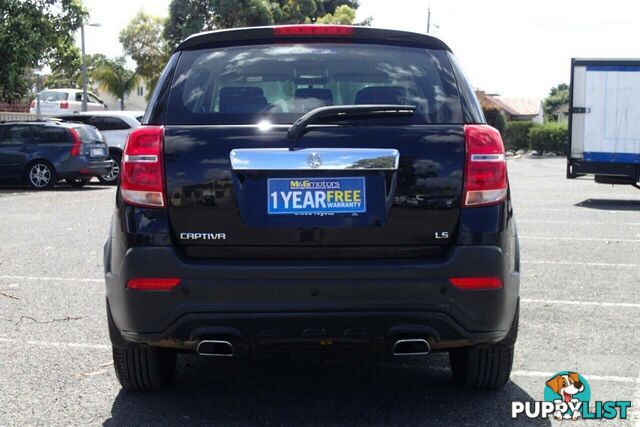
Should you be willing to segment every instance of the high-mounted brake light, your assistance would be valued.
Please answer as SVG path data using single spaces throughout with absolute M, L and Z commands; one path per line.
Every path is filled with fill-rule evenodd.
M 449 280 L 451 284 L 458 288 L 462 290 L 477 290 L 498 289 L 502 288 L 502 280 L 497 277 L 463 277 L 461 278 L 450 278 Z
M 74 128 L 70 128 L 70 132 L 72 136 L 73 144 L 71 151 L 71 156 L 80 156 L 82 153 L 82 143 L 81 138 L 78 132 Z
M 464 129 L 465 133 L 466 155 L 466 164 L 463 203 L 465 207 L 472 207 L 485 206 L 502 202 L 506 197 L 508 189 L 507 171 L 504 147 L 500 133 L 493 127 L 486 125 L 466 125 Z
M 149 290 L 162 291 L 166 291 L 171 290 L 178 286 L 181 280 L 177 278 L 137 278 L 128 280 L 126 287 L 129 289 L 151 291 Z
M 307 36 L 311 35 L 326 36 L 348 36 L 353 35 L 355 31 L 354 27 L 349 26 L 331 25 L 292 25 L 288 26 L 277 26 L 273 28 L 273 32 L 274 36 Z
M 61 101 L 60 104 L 60 109 L 69 109 L 69 102 L 67 101 Z
M 142 126 L 131 132 L 128 137 L 125 147 L 120 178 L 120 188 L 123 199 L 130 204 L 145 207 L 165 207 L 162 153 L 162 147 L 165 129 L 161 126 Z

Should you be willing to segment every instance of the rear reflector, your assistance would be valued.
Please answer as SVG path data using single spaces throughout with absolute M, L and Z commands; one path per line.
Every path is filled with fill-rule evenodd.
M 450 278 L 449 280 L 451 284 L 460 289 L 465 290 L 475 290 L 498 289 L 502 288 L 502 279 L 495 277 L 465 277 L 463 278 Z
M 466 160 L 464 200 L 464 207 L 475 207 L 501 203 L 506 197 L 508 189 L 507 171 L 504 147 L 500 134 L 495 128 L 487 125 L 465 125 Z
M 71 156 L 80 156 L 82 153 L 82 143 L 81 138 L 78 132 L 74 128 L 70 128 L 70 132 L 72 136 L 73 144 L 71 151 Z
M 174 289 L 180 283 L 180 279 L 176 278 L 138 278 L 134 279 L 130 279 L 127 283 L 126 287 L 129 289 L 142 290 L 151 290 L 164 291 Z
M 164 196 L 165 192 L 163 175 L 162 154 L 162 147 L 165 129 L 161 126 L 142 126 L 131 132 L 127 140 L 125 147 L 120 178 L 120 188 L 123 199 L 130 204 L 145 207 L 165 207 Z
M 277 26 L 273 28 L 273 32 L 274 36 L 307 36 L 311 35 L 324 36 L 348 36 L 353 35 L 355 30 L 354 27 L 349 26 L 329 25 L 294 25 L 290 26 Z

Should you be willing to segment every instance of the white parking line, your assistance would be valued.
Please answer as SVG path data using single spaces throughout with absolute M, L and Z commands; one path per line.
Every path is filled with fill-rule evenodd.
M 525 264 L 556 265 L 577 266 L 600 267 L 627 268 L 640 268 L 640 264 L 628 264 L 612 263 L 590 262 L 566 261 L 555 261 L 539 260 L 535 261 L 527 260 L 522 260 L 520 264 Z
M 31 340 L 27 341 L 15 339 L 7 338 L 0 338 L 0 343 L 17 344 L 22 344 L 32 346 L 44 347 L 67 348 L 80 348 L 91 349 L 110 350 L 112 346 L 108 345 L 99 344 L 81 343 L 52 342 L 44 341 L 39 341 Z
M 539 240 L 562 241 L 580 241 L 603 242 L 619 242 L 636 243 L 640 243 L 640 239 L 632 239 L 610 238 L 594 238 L 572 237 L 566 237 L 544 236 L 519 236 L 519 239 L 524 240 Z
M 636 383 L 640 384 L 640 379 L 638 378 L 630 377 L 612 376 L 594 375 L 584 374 L 588 381 L 593 381 L 591 380 L 600 381 L 616 382 L 631 383 Z M 544 378 L 549 378 L 557 374 L 556 373 L 550 372 L 532 371 L 516 370 L 511 372 L 513 376 L 535 377 Z
M 17 280 L 32 280 L 55 281 L 66 281 L 83 282 L 100 283 L 104 282 L 104 279 L 85 278 L 65 277 L 36 276 L 29 276 L 7 275 L 0 275 L 0 279 Z
M 551 300 L 537 299 L 521 298 L 521 302 L 536 304 L 555 305 L 567 305 L 590 306 L 606 307 L 625 308 L 640 308 L 640 304 L 630 303 L 599 302 L 589 301 L 560 300 Z

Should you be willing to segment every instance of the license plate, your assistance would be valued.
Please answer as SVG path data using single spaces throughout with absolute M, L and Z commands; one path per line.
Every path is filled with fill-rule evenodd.
M 92 148 L 90 152 L 90 156 L 93 157 L 101 157 L 106 156 L 106 152 L 104 148 Z
M 268 179 L 268 215 L 323 215 L 346 214 L 358 214 L 366 212 L 366 190 L 364 177 L 351 177 L 347 178 L 276 178 Z

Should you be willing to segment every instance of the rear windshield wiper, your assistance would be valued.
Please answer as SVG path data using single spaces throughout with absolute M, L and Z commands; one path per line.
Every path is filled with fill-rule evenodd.
M 382 104 L 378 105 L 350 105 L 322 107 L 315 109 L 304 115 L 294 122 L 288 130 L 287 136 L 290 141 L 296 141 L 306 132 L 309 125 L 321 119 L 331 118 L 339 121 L 351 117 L 382 116 L 410 116 L 414 114 L 417 106 L 407 105 L 391 105 Z

